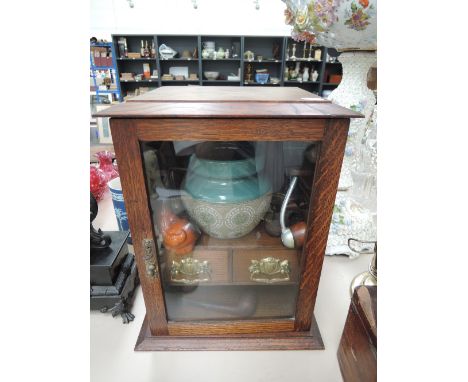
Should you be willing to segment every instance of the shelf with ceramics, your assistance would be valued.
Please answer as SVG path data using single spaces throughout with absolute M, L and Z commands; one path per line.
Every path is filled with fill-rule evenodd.
M 316 52 L 320 52 L 321 58 L 325 58 L 327 50 L 322 47 L 307 44 L 303 53 L 304 45 L 284 36 L 167 36 L 153 35 L 151 40 L 156 42 L 157 57 L 148 59 L 122 59 L 117 62 L 120 73 L 142 73 L 141 63 L 149 63 L 151 71 L 157 70 L 160 77 L 136 79 L 122 78 L 121 82 L 124 91 L 135 84 L 153 83 L 161 86 L 180 85 L 185 83 L 174 79 L 162 78 L 162 75 L 180 71 L 182 67 L 188 67 L 188 74 L 197 74 L 198 80 L 189 80 L 188 75 L 183 79 L 187 85 L 191 84 L 210 85 L 225 84 L 236 86 L 297 86 L 318 94 L 322 94 L 322 90 L 330 89 L 332 85 L 321 85 L 328 78 L 324 74 L 326 67 L 323 60 L 317 60 L 315 56 Z M 283 70 L 300 63 L 300 76 L 304 75 L 303 67 L 308 66 L 309 77 L 299 82 L 285 75 Z M 296 60 L 286 60 L 288 53 L 292 55 L 292 44 L 296 44 Z M 268 80 L 256 80 L 257 71 L 264 74 L 268 73 Z M 128 36 L 127 41 L 133 41 L 134 46 L 143 36 Z M 217 78 L 206 78 L 205 72 L 219 73 Z M 317 80 L 312 80 L 312 75 L 316 69 L 319 75 Z M 117 38 L 122 36 L 114 36 L 114 45 L 118 42 Z M 338 69 L 341 65 L 329 65 Z M 300 56 L 305 54 L 305 60 Z M 249 79 L 249 66 L 251 66 Z

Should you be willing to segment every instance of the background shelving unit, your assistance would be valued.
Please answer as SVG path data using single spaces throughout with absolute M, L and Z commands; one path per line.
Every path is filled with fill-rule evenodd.
M 112 35 L 117 69 L 117 81 L 123 97 L 141 87 L 150 89 L 162 86 L 185 86 L 190 85 L 213 86 L 297 86 L 319 95 L 325 90 L 332 90 L 337 87 L 339 83 L 329 83 L 329 75 L 343 73 L 340 62 L 331 63 L 327 61 L 328 54 L 335 57 L 339 55 L 335 50 L 317 46 L 312 47 L 322 51 L 321 60 L 312 59 L 308 60 L 309 45 L 307 45 L 306 59 L 303 61 L 303 43 L 294 41 L 288 36 L 251 36 L 229 35 Z M 127 38 L 128 52 L 140 52 L 141 40 L 148 41 L 149 47 L 154 40 L 156 50 L 156 58 L 121 58 L 118 49 L 118 41 L 121 36 Z M 231 57 L 227 59 L 202 59 L 203 44 L 207 41 L 215 41 L 217 51 L 220 46 L 231 51 Z M 169 73 L 169 68 L 176 66 L 188 66 L 188 72 L 197 74 L 198 80 L 161 80 L 162 75 Z M 158 79 L 125 81 L 120 79 L 120 75 L 124 72 L 143 73 L 143 64 L 146 62 L 150 63 L 151 74 L 155 68 L 158 72 Z M 305 66 L 309 67 L 310 81 L 304 82 L 289 80 L 285 77 L 285 70 L 290 67 L 295 67 L 299 61 L 301 70 Z M 255 73 L 256 69 L 268 69 L 270 77 L 276 77 L 280 81 L 276 84 L 271 83 L 261 84 L 255 82 Z M 164 43 L 179 52 L 179 57 L 171 59 L 162 59 L 159 54 L 159 47 Z M 221 73 L 218 80 L 208 80 L 203 74 L 207 71 L 215 71 Z M 198 57 L 189 59 L 180 57 L 185 50 L 192 54 L 196 49 Z M 232 73 L 237 75 L 240 69 L 240 81 L 228 81 L 227 76 Z M 285 59 L 291 55 L 292 43 L 296 44 L 296 60 Z M 250 64 L 252 71 L 251 82 L 245 81 L 245 74 Z M 250 61 L 244 57 L 244 52 L 249 51 L 254 52 L 254 58 Z M 312 81 L 312 73 L 315 69 L 319 74 L 317 81 Z M 232 49 L 233 45 L 238 50 L 236 59 L 232 57 Z M 274 58 L 274 47 L 277 54 Z M 260 61 L 258 56 L 263 56 Z
M 157 69 L 159 74 L 160 73 L 157 60 L 156 58 L 147 58 L 143 57 L 133 58 L 124 58 L 119 50 L 118 41 L 121 37 L 126 38 L 127 44 L 127 49 L 129 53 L 139 53 L 141 48 L 141 41 L 148 43 L 148 47 L 151 48 L 153 41 L 157 50 L 157 40 L 155 35 L 114 35 L 112 37 L 115 53 L 116 51 L 117 72 L 118 78 L 121 88 L 121 101 L 129 92 L 133 92 L 140 87 L 153 88 L 159 86 L 159 79 L 126 80 L 121 79 L 122 73 L 130 73 L 143 74 L 143 64 L 150 64 L 150 73 Z
M 102 99 L 101 95 L 113 94 L 117 100 L 121 100 L 121 96 L 120 81 L 117 69 L 116 59 L 116 55 L 113 43 L 96 43 L 94 44 L 90 44 L 90 76 L 93 82 L 93 89 L 90 89 L 91 95 L 95 95 L 95 103 L 102 103 Z M 111 78 L 111 82 L 116 85 L 116 89 L 100 90 L 99 85 L 97 81 L 97 75 L 99 71 L 108 71 L 108 77 Z M 96 61 L 93 48 L 105 48 L 110 54 L 111 60 L 106 60 L 109 61 L 106 66 L 101 63 Z

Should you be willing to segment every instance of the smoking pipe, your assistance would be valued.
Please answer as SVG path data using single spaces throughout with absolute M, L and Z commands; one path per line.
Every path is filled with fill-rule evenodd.
M 301 248 L 304 242 L 306 229 L 306 223 L 302 221 L 297 223 L 293 225 L 289 228 L 286 227 L 285 222 L 285 218 L 286 208 L 289 202 L 289 200 L 296 185 L 298 178 L 296 175 L 292 179 L 285 197 L 282 204 L 280 213 L 281 239 L 284 246 L 288 248 Z

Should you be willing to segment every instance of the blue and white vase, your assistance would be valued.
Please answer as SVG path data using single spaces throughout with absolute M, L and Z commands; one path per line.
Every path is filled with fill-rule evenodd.
M 118 177 L 108 182 L 108 184 L 111 194 L 118 225 L 120 231 L 128 231 L 129 229 L 128 219 L 123 196 L 121 184 L 120 177 Z

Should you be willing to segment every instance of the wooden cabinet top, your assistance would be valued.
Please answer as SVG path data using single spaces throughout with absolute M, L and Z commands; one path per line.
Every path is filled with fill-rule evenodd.
M 93 115 L 97 117 L 142 118 L 215 118 L 219 117 L 230 118 L 360 118 L 364 115 L 334 104 L 314 94 L 296 87 L 246 87 L 224 86 L 165 86 L 133 98 L 124 103 L 115 105 Z

